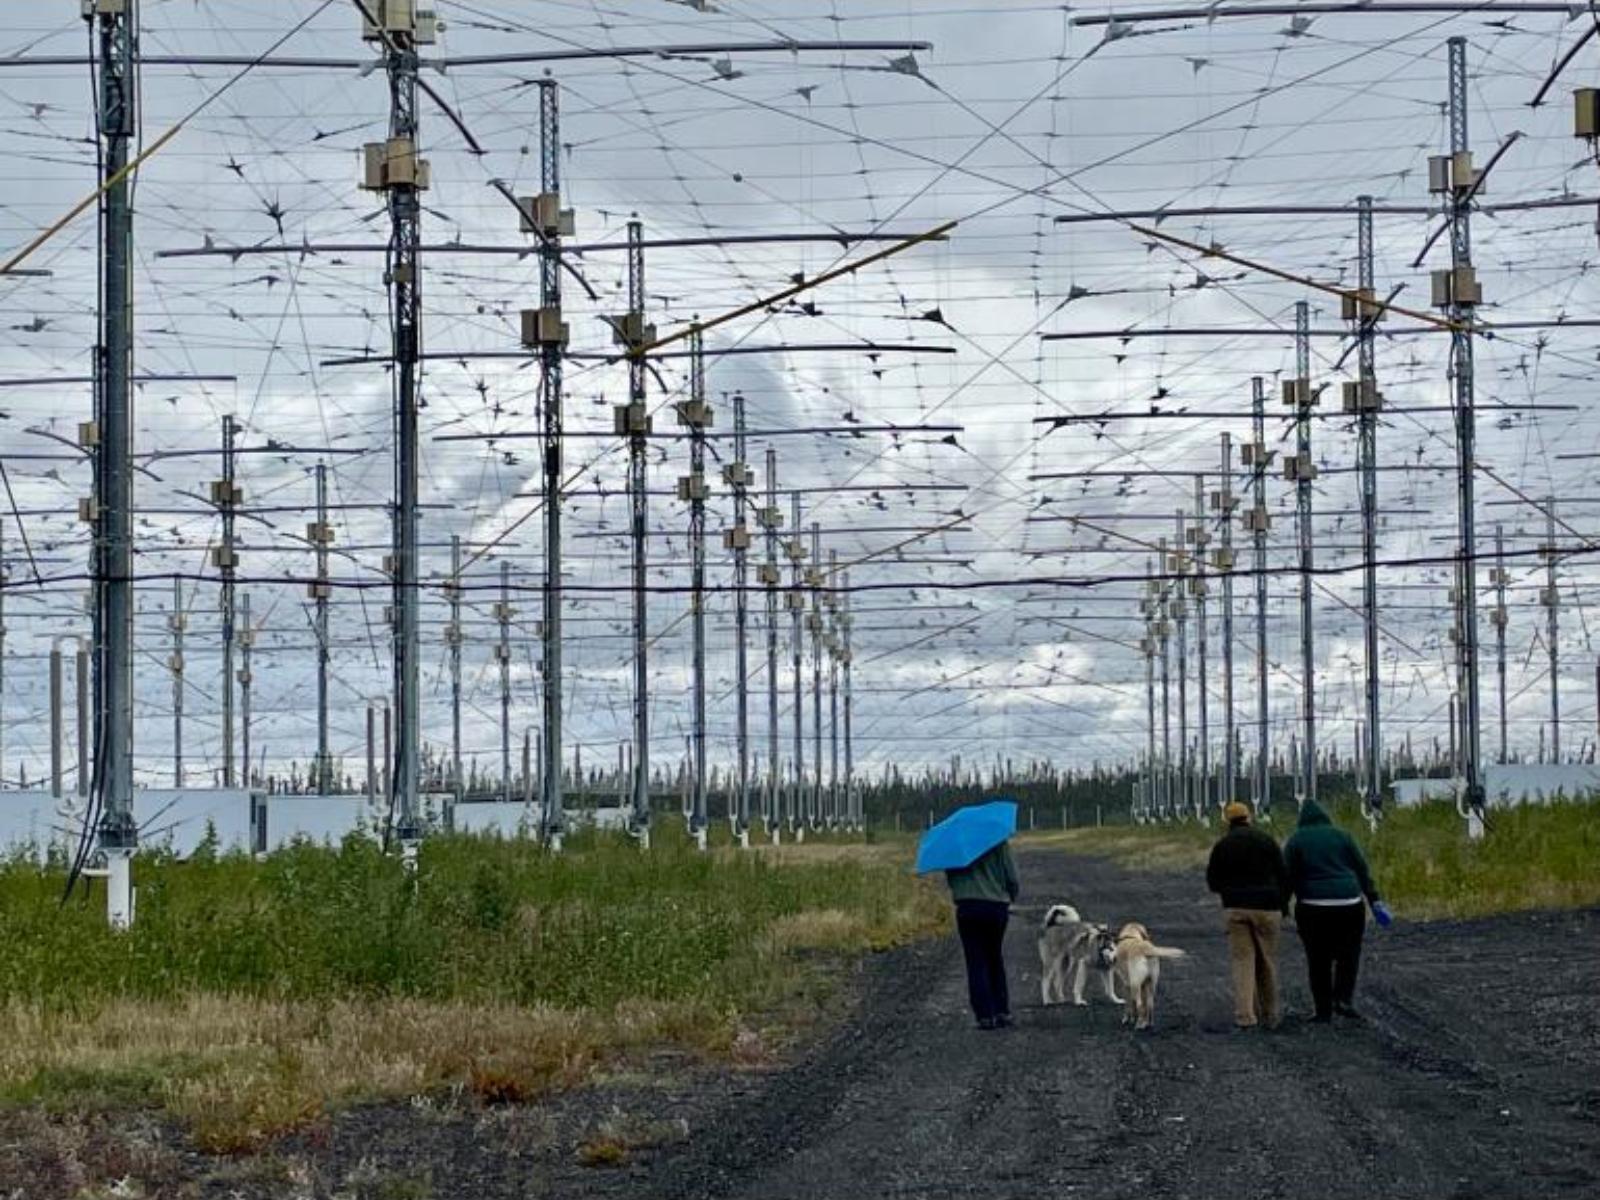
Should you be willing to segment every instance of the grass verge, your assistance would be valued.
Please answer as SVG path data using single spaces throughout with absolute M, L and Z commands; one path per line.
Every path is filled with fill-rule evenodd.
M 1337 822 L 1360 841 L 1381 891 L 1396 912 L 1410 919 L 1462 918 L 1525 910 L 1582 907 L 1600 903 L 1600 805 L 1579 802 L 1494 810 L 1486 837 L 1477 843 L 1467 840 L 1464 824 L 1449 805 L 1431 805 L 1391 810 L 1376 833 L 1369 831 L 1353 803 L 1327 804 Z M 1022 837 L 1022 844 L 1106 857 L 1133 869 L 1203 871 L 1211 845 L 1221 833 L 1221 824 L 1193 824 L 1083 829 Z M 1283 839 L 1292 831 L 1293 812 L 1286 812 L 1267 828 Z
M 487 1104 L 522 1101 L 662 1047 L 754 1065 L 828 1008 L 842 959 L 936 931 L 948 917 L 937 891 L 910 877 L 895 851 L 844 853 L 840 847 L 701 854 L 663 834 L 648 855 L 625 841 L 588 837 L 555 858 L 526 843 L 462 838 L 426 842 L 414 881 L 366 838 L 350 837 L 338 849 L 300 846 L 258 862 L 239 856 L 139 861 L 139 922 L 126 935 L 107 932 L 99 899 L 59 905 L 60 873 L 15 860 L 0 870 L 0 1103 L 78 1113 L 120 1105 L 156 1109 L 179 1119 L 212 1151 L 248 1151 L 344 1102 L 461 1090 Z

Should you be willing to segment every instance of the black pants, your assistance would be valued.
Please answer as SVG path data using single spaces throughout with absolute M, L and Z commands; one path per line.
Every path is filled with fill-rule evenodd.
M 1009 905 L 1003 902 L 983 900 L 964 900 L 956 902 L 956 922 L 965 957 L 971 1006 L 978 1021 L 984 1021 L 1010 1015 L 1008 990 L 1003 955 L 1003 942 L 1009 916 Z
M 1324 1019 L 1330 1017 L 1334 1003 L 1348 1004 L 1352 1002 L 1357 979 L 1365 924 L 1364 905 L 1360 903 L 1334 906 L 1297 903 L 1295 911 L 1296 924 L 1305 949 L 1310 984 L 1316 1015 Z

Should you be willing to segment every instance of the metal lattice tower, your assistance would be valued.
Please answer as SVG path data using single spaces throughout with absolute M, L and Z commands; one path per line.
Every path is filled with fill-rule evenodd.
M 813 827 L 819 826 L 822 815 L 824 780 L 822 761 L 822 705 L 823 657 L 821 601 L 821 554 L 820 523 L 813 521 L 811 527 L 811 565 L 806 572 L 806 583 L 811 595 L 811 610 L 806 620 L 811 637 L 812 665 L 813 765 L 815 780 L 808 797 L 808 820 Z
M 544 524 L 544 566 L 541 635 L 543 681 L 541 775 L 541 814 L 544 837 L 551 848 L 559 850 L 565 827 L 562 769 L 563 753 L 562 709 L 564 690 L 562 655 L 562 508 L 563 360 L 567 328 L 562 320 L 561 267 L 561 239 L 571 216 L 561 207 L 559 90 L 554 80 L 540 79 L 541 235 L 539 258 L 541 310 L 555 323 L 558 336 L 540 340 Z
M 1271 793 L 1269 743 L 1269 713 L 1267 619 L 1268 584 L 1267 567 L 1267 544 L 1271 518 L 1266 505 L 1266 473 L 1272 457 L 1265 440 L 1265 387 L 1263 378 L 1252 378 L 1252 442 L 1244 459 L 1251 468 L 1252 506 L 1246 525 L 1252 535 L 1255 595 L 1257 735 L 1256 770 L 1256 802 L 1258 811 L 1265 817 L 1271 812 Z
M 791 829 L 798 834 L 803 833 L 805 780 L 803 741 L 803 677 L 802 664 L 803 642 L 802 626 L 804 606 L 802 563 L 805 557 L 805 548 L 802 540 L 800 492 L 795 491 L 790 494 L 791 504 L 790 537 L 786 546 L 791 562 L 791 585 L 787 597 L 791 618 L 791 648 L 793 739 L 793 771 L 794 789 L 790 806 Z
M 1373 820 L 1382 812 L 1382 745 L 1380 715 L 1381 662 L 1379 657 L 1376 530 L 1378 505 L 1376 429 L 1382 398 L 1377 386 L 1375 358 L 1376 324 L 1382 311 L 1376 304 L 1372 210 L 1372 196 L 1358 196 L 1358 299 L 1344 298 L 1345 313 L 1355 324 L 1358 358 L 1358 378 L 1353 390 L 1346 386 L 1347 412 L 1353 405 L 1357 415 L 1359 477 L 1363 556 L 1364 680 L 1366 713 L 1363 778 L 1357 786 Z
M 1222 785 L 1218 795 L 1219 804 L 1224 805 L 1233 800 L 1238 774 L 1234 700 L 1234 662 L 1233 629 L 1234 598 L 1233 577 L 1235 562 L 1232 540 L 1233 513 L 1236 503 L 1232 487 L 1231 436 L 1224 431 L 1220 439 L 1219 489 L 1213 496 L 1213 507 L 1219 514 L 1220 545 L 1213 562 L 1222 575 L 1223 699 L 1224 733 Z
M 849 571 L 844 571 L 840 581 L 842 592 L 840 600 L 841 608 L 839 619 L 842 643 L 840 650 L 840 659 L 843 669 L 843 717 L 845 802 L 849 820 L 857 831 L 865 824 L 855 786 L 852 732 L 852 711 L 853 707 L 852 684 L 852 635 L 853 617 L 850 611 L 850 590 Z
M 1170 645 L 1170 620 L 1171 614 L 1168 586 L 1163 582 L 1157 595 L 1161 615 L 1158 625 L 1158 634 L 1161 665 L 1161 707 L 1162 747 L 1161 756 L 1162 776 L 1160 816 L 1170 819 L 1174 810 L 1174 795 L 1171 748 L 1170 691 L 1171 662 Z M 1166 538 L 1158 541 L 1160 563 L 1164 571 L 1169 560 Z
M 183 740 L 184 706 L 184 636 L 186 617 L 183 606 L 181 578 L 173 578 L 173 607 L 168 619 L 168 626 L 173 638 L 172 654 L 169 663 L 173 678 L 173 786 L 180 789 L 185 786 L 185 776 Z
M 130 182 L 125 170 L 137 125 L 137 85 L 138 1 L 121 5 L 95 5 L 88 13 L 98 30 L 98 120 L 101 148 L 100 234 L 102 245 L 101 300 L 96 358 L 96 432 L 94 512 L 94 593 L 95 697 L 98 706 L 96 784 L 103 801 L 98 841 L 112 871 L 107 890 L 108 920 L 115 927 L 126 927 L 133 919 L 130 860 L 139 835 L 133 812 L 133 550 L 132 399 L 133 236 Z
M 778 531 L 783 519 L 777 502 L 776 451 L 770 447 L 765 452 L 766 502 L 761 514 L 765 545 L 765 559 L 760 575 L 765 590 L 768 721 L 768 756 L 764 814 L 769 835 L 776 841 L 782 826 L 782 773 L 780 769 L 778 683 L 778 589 L 780 578 L 778 559 Z
M 499 639 L 495 650 L 498 666 L 500 696 L 501 800 L 508 802 L 511 798 L 512 767 L 511 762 L 511 669 L 512 651 L 510 639 L 510 624 L 515 611 L 510 602 L 510 564 L 502 560 L 500 567 L 500 598 L 493 611 L 499 628 Z
M 634 697 L 633 830 L 648 845 L 650 822 L 650 793 L 648 649 L 648 602 L 646 562 L 648 506 L 647 449 L 650 420 L 646 407 L 646 365 L 641 350 L 655 335 L 645 322 L 645 286 L 642 224 L 637 220 L 628 221 L 628 311 L 623 320 L 623 343 L 629 347 L 629 402 L 622 422 L 628 441 L 629 463 L 628 480 L 632 561 L 634 666 Z
M 830 759 L 827 814 L 827 823 L 830 828 L 836 828 L 842 823 L 839 766 L 839 680 L 837 598 L 831 593 L 826 593 L 823 597 L 829 615 L 828 626 L 824 638 L 828 661 Z M 837 550 L 830 549 L 828 555 L 828 577 L 830 584 L 837 578 Z
M 1507 732 L 1507 651 L 1506 642 L 1508 615 L 1506 603 L 1506 588 L 1509 578 L 1505 568 L 1503 534 L 1503 528 L 1497 523 L 1495 530 L 1495 564 L 1491 577 L 1495 588 L 1495 607 L 1491 613 L 1491 622 L 1496 629 L 1497 656 L 1499 749 L 1497 761 L 1503 764 L 1508 761 Z
M 250 595 L 247 591 L 241 595 L 241 627 L 238 638 L 241 652 L 241 665 L 237 674 L 240 694 L 240 721 L 242 772 L 240 777 L 242 786 L 248 789 L 252 786 L 251 773 L 252 750 L 251 745 L 253 675 L 252 668 L 252 651 L 254 640 L 254 631 L 251 619 Z
M 1154 577 L 1154 566 L 1147 559 L 1145 591 L 1141 606 L 1145 621 L 1145 635 L 1140 644 L 1145 664 L 1147 732 L 1146 769 L 1143 818 L 1149 819 L 1157 814 L 1159 801 L 1157 793 L 1158 768 L 1155 739 L 1155 688 L 1154 667 L 1160 633 L 1158 626 L 1162 618 L 1159 584 Z
M 733 555 L 736 669 L 736 749 L 737 771 L 734 796 L 731 805 L 734 833 L 743 845 L 748 843 L 751 814 L 748 688 L 748 553 L 751 539 L 746 520 L 748 487 L 752 480 L 747 460 L 745 399 L 741 394 L 732 397 L 734 432 L 734 461 L 724 465 L 723 474 L 731 489 L 734 516 L 732 525 L 724 532 L 724 545 Z
M 1169 608 L 1176 625 L 1176 652 L 1178 671 L 1178 749 L 1177 788 L 1169 815 L 1175 818 L 1189 810 L 1192 763 L 1188 732 L 1188 660 L 1187 656 L 1188 592 L 1186 512 L 1180 507 L 1175 514 L 1175 534 L 1173 552 L 1168 560 L 1168 568 L 1174 577 Z
M 1296 334 L 1295 339 L 1296 378 L 1285 387 L 1296 414 L 1296 456 L 1285 475 L 1296 487 L 1300 585 L 1300 630 L 1302 685 L 1301 711 L 1303 731 L 1300 752 L 1300 802 L 1317 800 L 1317 764 L 1315 671 L 1313 496 L 1312 485 L 1318 472 L 1312 457 L 1310 410 L 1317 400 L 1310 381 L 1309 304 L 1300 300 L 1295 309 Z
M 690 399 L 678 405 L 678 420 L 690 433 L 690 474 L 678 480 L 678 497 L 689 502 L 689 536 L 691 559 L 692 696 L 691 718 L 692 770 L 689 831 L 703 847 L 707 825 L 707 771 L 705 597 L 705 515 L 708 486 L 705 475 L 706 428 L 713 418 L 705 399 L 703 342 L 699 329 L 692 330 L 690 338 Z
M 364 19 L 363 38 L 381 42 L 390 98 L 387 141 L 366 146 L 364 187 L 383 193 L 390 226 L 384 273 L 390 302 L 394 459 L 392 551 L 388 565 L 392 581 L 393 717 L 396 728 L 388 791 L 393 833 L 409 866 L 421 834 L 419 800 L 420 775 L 419 494 L 419 370 L 421 358 L 421 193 L 429 184 L 429 165 L 419 156 L 418 37 L 424 27 L 415 11 L 390 12 L 385 4 L 376 24 Z
M 1557 764 L 1561 762 L 1559 667 L 1559 615 L 1560 600 L 1556 572 L 1557 548 L 1555 537 L 1555 497 L 1546 498 L 1546 542 L 1542 549 L 1546 570 L 1546 581 L 1540 596 L 1540 603 L 1546 608 L 1547 620 L 1546 635 L 1550 685 L 1550 761 Z
M 1470 211 L 1478 180 L 1469 149 L 1467 94 L 1466 39 L 1454 36 L 1448 42 L 1450 149 L 1446 185 L 1452 263 L 1442 296 L 1435 276 L 1436 301 L 1443 299 L 1451 322 L 1451 352 L 1456 426 L 1459 540 L 1457 659 L 1462 724 L 1461 751 L 1465 805 L 1474 834 L 1480 833 L 1485 802 L 1481 764 L 1476 593 L 1474 353 L 1471 323 L 1480 292 L 1471 261 Z
M 447 587 L 449 618 L 445 631 L 445 638 L 449 652 L 451 703 L 451 768 L 450 789 L 458 801 L 464 793 L 464 781 L 462 765 L 462 655 L 463 633 L 461 623 L 461 540 L 459 535 L 451 535 L 451 577 Z
M 319 462 L 315 469 L 316 521 L 308 532 L 315 549 L 315 578 L 307 588 L 314 604 L 314 633 L 316 642 L 317 718 L 317 748 L 313 771 L 316 791 L 327 795 L 332 789 L 332 760 L 329 735 L 329 686 L 330 646 L 329 627 L 331 588 L 329 577 L 329 547 L 333 541 L 333 530 L 328 520 L 327 497 L 327 467 Z
M 236 787 L 235 732 L 236 576 L 238 560 L 236 544 L 236 510 L 243 494 L 236 482 L 236 437 L 238 427 L 233 415 L 223 416 L 221 450 L 222 478 L 212 485 L 212 501 L 220 513 L 221 539 L 212 556 L 221 576 L 220 607 L 222 657 L 222 735 L 223 787 Z
M 1193 556 L 1194 575 L 1189 583 L 1195 600 L 1197 639 L 1197 676 L 1196 680 L 1199 724 L 1198 760 L 1196 766 L 1196 784 L 1191 810 L 1197 818 L 1203 819 L 1211 782 L 1208 714 L 1207 629 L 1207 609 L 1206 548 L 1209 538 L 1205 520 L 1205 498 L 1204 475 L 1196 474 L 1194 481 L 1194 520 L 1188 533 L 1194 547 Z

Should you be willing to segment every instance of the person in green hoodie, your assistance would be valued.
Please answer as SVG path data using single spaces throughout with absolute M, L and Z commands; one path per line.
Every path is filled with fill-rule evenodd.
M 1366 921 L 1365 904 L 1370 904 L 1381 924 L 1389 920 L 1365 858 L 1353 837 L 1333 824 L 1328 814 L 1312 799 L 1301 805 L 1297 828 L 1283 848 L 1291 888 L 1296 898 L 1295 920 L 1306 954 L 1316 1022 L 1328 1023 L 1334 1013 L 1353 1018 L 1359 1015 L 1353 1004 Z
M 989 1030 L 1008 1027 L 1013 1024 L 1003 954 L 1003 943 L 1012 903 L 1020 893 L 1018 875 L 1008 842 L 1002 842 L 965 867 L 945 871 L 956 910 L 956 925 L 964 952 L 970 1003 L 980 1029 Z

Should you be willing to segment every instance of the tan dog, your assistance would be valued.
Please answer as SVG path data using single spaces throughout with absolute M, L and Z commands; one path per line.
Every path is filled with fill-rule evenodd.
M 1120 930 L 1115 943 L 1114 975 L 1121 983 L 1125 997 L 1124 1024 L 1133 1023 L 1138 1030 L 1152 1027 L 1156 991 L 1160 975 L 1160 964 L 1163 959 L 1180 959 L 1187 956 L 1184 950 L 1153 945 L 1147 927 L 1138 923 L 1128 923 Z

